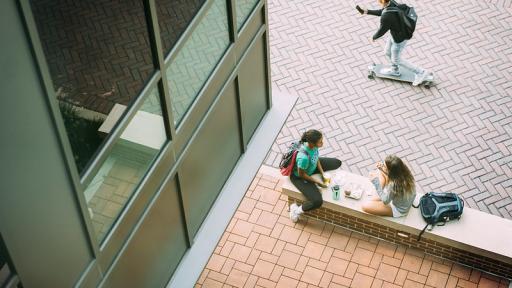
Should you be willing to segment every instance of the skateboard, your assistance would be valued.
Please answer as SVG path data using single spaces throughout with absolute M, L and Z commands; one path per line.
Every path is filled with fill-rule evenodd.
M 401 75 L 399 76 L 394 76 L 386 74 L 382 74 L 381 71 L 382 69 L 391 67 L 389 65 L 377 64 L 373 63 L 372 65 L 368 66 L 368 79 L 374 79 L 375 77 L 384 78 L 395 80 L 412 83 L 414 80 L 415 74 L 411 71 L 407 69 L 403 68 L 400 69 Z M 434 85 L 434 77 L 431 72 L 426 78 L 420 85 L 422 85 L 428 89 Z

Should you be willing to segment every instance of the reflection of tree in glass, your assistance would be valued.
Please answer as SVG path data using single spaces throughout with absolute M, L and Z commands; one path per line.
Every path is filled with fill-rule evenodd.
M 59 106 L 67 133 L 71 146 L 75 162 L 80 173 L 81 173 L 103 140 L 100 136 L 98 130 L 103 122 L 103 120 L 99 118 L 93 119 L 82 118 L 77 111 L 77 106 L 74 105 L 64 100 L 59 100 Z

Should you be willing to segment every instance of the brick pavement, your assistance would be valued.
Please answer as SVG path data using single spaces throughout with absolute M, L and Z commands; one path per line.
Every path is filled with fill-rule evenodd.
M 408 84 L 378 79 L 370 80 L 365 77 L 368 63 L 385 61 L 382 50 L 384 39 L 372 44 L 368 39 L 376 31 L 379 21 L 377 17 L 359 15 L 354 8 L 356 2 L 331 0 L 269 0 L 269 14 L 272 81 L 278 88 L 299 95 L 299 99 L 264 163 L 276 167 L 281 153 L 290 141 L 298 139 L 301 132 L 310 127 L 320 128 L 326 135 L 325 147 L 320 153 L 338 157 L 344 161 L 343 167 L 355 173 L 365 174 L 371 165 L 392 152 L 408 161 L 418 182 L 419 192 L 438 191 L 453 191 L 463 196 L 468 206 L 512 220 L 512 0 L 481 1 L 461 0 L 405 1 L 416 7 L 419 18 L 416 35 L 405 51 L 405 59 L 434 71 L 439 83 L 430 89 L 412 87 Z M 355 1 L 365 7 L 376 6 L 376 0 Z
M 254 180 L 208 262 L 195 287 L 303 287 L 436 287 L 508 287 L 508 281 L 409 249 L 328 224 L 310 219 L 303 219 L 294 224 L 288 219 L 287 198 L 279 193 L 281 184 L 277 179 L 259 173 Z

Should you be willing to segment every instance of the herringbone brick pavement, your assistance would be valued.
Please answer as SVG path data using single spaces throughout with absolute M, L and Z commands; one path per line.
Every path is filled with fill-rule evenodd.
M 379 17 L 359 15 L 354 8 L 355 2 L 331 0 L 269 0 L 269 15 L 272 82 L 279 88 L 298 95 L 299 99 L 265 161 L 266 165 L 277 166 L 281 152 L 307 128 L 319 128 L 326 134 L 326 141 L 321 153 L 338 157 L 344 161 L 343 168 L 364 175 L 374 163 L 393 153 L 408 161 L 417 180 L 419 192 L 438 191 L 452 191 L 462 195 L 470 207 L 507 218 L 512 219 L 512 1 L 491 0 L 487 1 L 454 0 L 405 1 L 416 8 L 419 18 L 417 30 L 405 51 L 404 58 L 435 72 L 438 84 L 430 89 L 413 87 L 409 84 L 378 79 L 368 80 L 366 70 L 369 63 L 386 61 L 383 52 L 384 39 L 372 43 L 368 40 L 378 27 Z M 377 7 L 376 1 L 365 0 L 356 3 L 368 7 Z

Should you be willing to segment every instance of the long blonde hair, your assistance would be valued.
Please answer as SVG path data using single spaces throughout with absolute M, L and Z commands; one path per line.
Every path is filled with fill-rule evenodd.
M 403 197 L 407 194 L 412 194 L 415 190 L 415 180 L 410 170 L 400 158 L 394 155 L 388 155 L 385 160 L 386 167 L 388 171 L 388 177 L 389 181 L 393 183 L 394 187 L 394 191 L 395 195 Z

